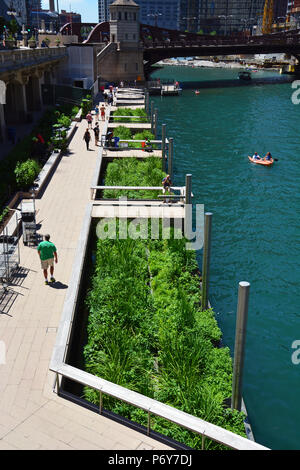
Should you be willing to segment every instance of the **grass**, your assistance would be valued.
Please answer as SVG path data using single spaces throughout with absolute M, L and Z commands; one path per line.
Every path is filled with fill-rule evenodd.
M 144 160 L 139 160 L 135 158 L 127 158 L 117 159 L 108 164 L 105 179 L 105 185 L 110 186 L 160 186 L 165 174 L 161 169 L 161 160 L 156 157 L 150 157 Z M 129 190 L 110 190 L 108 189 L 103 191 L 103 197 L 106 199 L 115 199 L 125 195 L 129 199 L 156 199 L 160 191 L 142 190 L 137 191 Z
M 212 310 L 200 312 L 199 272 L 194 252 L 185 250 L 185 240 L 98 240 L 95 272 L 87 299 L 87 305 L 89 309 L 88 342 L 84 351 L 86 370 L 91 373 L 218 425 L 245 436 L 243 424 L 243 414 L 226 408 L 223 402 L 231 396 L 232 376 L 232 365 L 229 349 L 216 346 L 220 342 L 221 334 Z M 196 435 L 157 417 L 153 417 L 151 428 L 195 448 L 201 448 L 201 439 Z M 145 414 L 131 406 L 106 397 L 104 406 L 119 414 L 143 424 L 147 423 Z M 85 397 L 94 403 L 99 403 L 99 394 L 90 389 L 85 389 Z M 218 444 L 208 442 L 208 448 L 223 448 Z

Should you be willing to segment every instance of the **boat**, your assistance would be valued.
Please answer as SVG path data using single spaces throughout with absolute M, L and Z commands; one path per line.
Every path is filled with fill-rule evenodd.
M 263 158 L 259 159 L 261 160 L 253 159 L 253 157 L 248 156 L 248 158 L 252 163 L 259 164 L 265 166 L 272 166 L 274 162 L 274 160 L 272 157 L 271 160 L 264 160 Z
M 251 78 L 251 72 L 249 71 L 241 71 L 240 73 L 239 71 L 238 78 L 241 80 L 251 80 L 252 76 Z

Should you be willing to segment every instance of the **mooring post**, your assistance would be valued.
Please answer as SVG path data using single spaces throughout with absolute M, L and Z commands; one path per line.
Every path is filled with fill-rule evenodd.
M 164 171 L 165 173 L 166 167 L 165 157 L 166 153 L 166 124 L 162 124 L 162 159 L 162 171 Z
M 149 117 L 149 93 L 148 89 L 145 93 L 145 108 L 147 116 Z
M 173 153 L 174 151 L 173 138 L 169 138 L 169 147 L 168 164 L 168 173 L 170 176 L 172 182 L 173 184 Z
M 242 400 L 242 384 L 244 360 L 246 329 L 248 313 L 249 294 L 250 288 L 250 283 L 244 281 L 239 283 L 238 300 L 236 324 L 235 346 L 234 351 L 233 381 L 232 388 L 232 395 L 231 408 L 234 409 L 241 410 Z
M 151 103 L 151 113 L 150 117 L 151 121 L 151 131 L 153 134 L 154 122 L 154 104 L 152 100 Z
M 190 235 L 192 232 L 192 225 L 193 225 L 192 221 L 193 217 L 192 212 L 192 175 L 190 174 L 186 174 L 185 183 L 185 197 L 184 201 L 185 205 L 184 206 L 184 229 L 185 237 L 189 239 L 190 239 Z
M 186 174 L 186 186 L 185 203 L 187 204 L 191 204 L 192 202 L 192 196 L 191 198 L 192 192 L 192 175 L 190 174 Z
M 208 303 L 209 281 L 210 258 L 211 244 L 211 238 L 212 216 L 214 214 L 207 212 L 209 213 L 205 213 L 204 228 L 204 242 L 203 249 L 202 272 L 202 278 L 201 301 L 201 310 L 203 311 L 208 308 Z
M 154 129 L 155 141 L 157 138 L 158 122 L 158 110 L 159 109 L 155 108 L 154 113 Z

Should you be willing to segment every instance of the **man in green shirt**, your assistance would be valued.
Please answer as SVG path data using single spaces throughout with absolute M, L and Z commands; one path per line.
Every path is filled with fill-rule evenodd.
M 45 284 L 48 285 L 48 268 L 50 268 L 50 282 L 56 282 L 53 276 L 54 272 L 54 258 L 56 264 L 58 261 L 57 254 L 57 250 L 54 244 L 50 240 L 50 236 L 51 235 L 47 234 L 44 241 L 39 244 L 37 249 L 40 257 L 41 262 L 41 266 L 43 270 L 45 279 Z

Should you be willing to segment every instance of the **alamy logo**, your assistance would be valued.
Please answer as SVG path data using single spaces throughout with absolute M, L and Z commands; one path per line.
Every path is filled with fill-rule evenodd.
M 160 238 L 160 220 L 157 216 L 157 212 L 155 207 L 144 207 L 144 217 L 132 218 L 128 216 L 123 212 L 123 216 L 119 219 L 115 217 L 104 218 L 99 221 L 96 228 L 96 232 L 98 239 L 135 239 L 151 239 L 156 240 Z M 185 238 L 187 240 L 186 245 L 186 250 L 199 250 L 203 247 L 204 239 L 204 204 L 197 204 L 195 208 L 195 213 L 196 223 L 195 230 L 193 230 L 193 209 L 192 204 L 185 204 L 184 230 L 182 230 L 182 219 L 172 219 L 164 218 L 162 224 L 162 239 L 181 239 Z M 124 202 L 126 197 L 119 198 Z M 173 235 L 170 227 L 174 227 Z
M 293 92 L 291 98 L 292 103 L 296 105 L 300 104 L 300 80 L 295 80 L 294 82 L 293 80 L 291 87 L 297 91 L 295 91 Z
M 296 365 L 300 364 L 300 340 L 294 340 L 291 346 L 293 350 L 294 348 L 295 350 L 292 354 L 291 359 L 293 364 Z
M 6 86 L 5 82 L 4 82 L 0 80 L 0 104 L 4 105 L 5 103 L 6 105 Z

